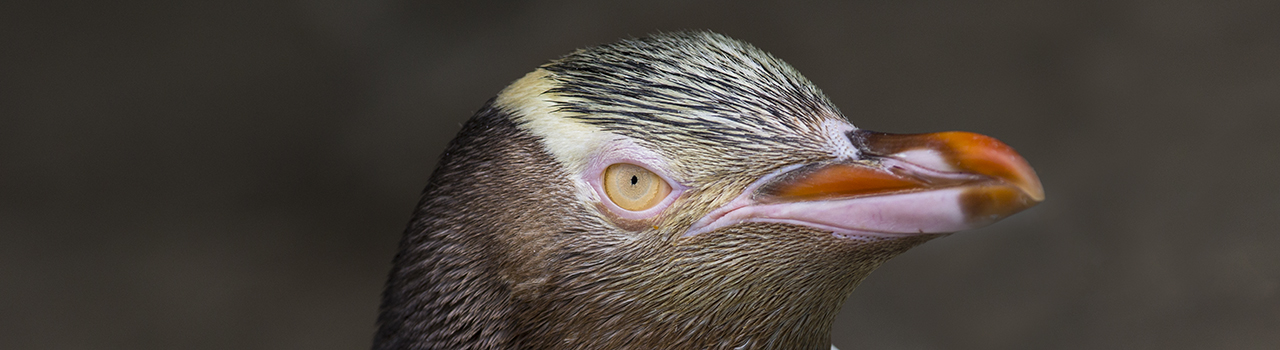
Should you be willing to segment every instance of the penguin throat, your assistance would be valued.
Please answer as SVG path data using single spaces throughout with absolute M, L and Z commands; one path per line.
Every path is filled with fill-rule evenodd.
M 592 266 L 563 266 L 546 280 L 538 293 L 516 303 L 526 306 L 518 318 L 529 336 L 521 341 L 525 348 L 688 349 L 829 349 L 831 326 L 842 305 L 858 283 L 883 261 L 931 238 L 917 237 L 867 242 L 852 248 L 848 242 L 809 228 L 792 225 L 758 223 L 727 230 L 734 234 L 713 234 L 695 238 L 700 241 L 675 246 L 673 251 L 661 252 L 655 247 L 619 247 L 608 254 L 576 256 Z M 796 245 L 777 246 L 780 240 L 791 241 Z M 621 249 L 635 254 L 617 253 Z

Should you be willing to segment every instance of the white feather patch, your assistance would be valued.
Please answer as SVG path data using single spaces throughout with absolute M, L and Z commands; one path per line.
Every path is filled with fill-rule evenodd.
M 540 137 L 547 150 L 562 164 L 569 173 L 581 173 L 586 167 L 593 152 L 606 144 L 611 136 L 597 127 L 568 118 L 557 111 L 555 102 L 563 97 L 548 93 L 549 89 L 556 87 L 556 82 L 550 78 L 551 73 L 542 69 L 537 69 L 514 82 L 499 93 L 494 105 L 512 113 L 520 127 Z
M 858 129 L 851 124 L 843 119 L 827 118 L 822 125 L 827 132 L 832 151 L 832 155 L 838 159 L 858 159 L 860 152 L 852 143 L 852 141 L 848 138 L 847 133 Z

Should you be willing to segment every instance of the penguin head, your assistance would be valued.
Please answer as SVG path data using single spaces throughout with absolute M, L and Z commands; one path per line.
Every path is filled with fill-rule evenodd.
M 420 307 L 449 322 L 425 323 L 418 328 L 444 327 L 487 319 L 502 326 L 478 328 L 529 348 L 827 348 L 832 320 L 853 288 L 882 262 L 934 237 L 989 224 L 1038 203 L 1044 197 L 1038 179 L 1028 164 L 1008 146 L 992 138 L 965 132 L 898 135 L 859 130 L 810 82 L 784 62 L 748 44 L 715 33 L 689 32 L 657 35 L 579 50 L 542 66 L 502 90 L 451 145 L 426 191 L 418 217 L 408 230 L 384 303 L 384 319 L 423 317 L 406 314 L 388 318 L 387 307 Z

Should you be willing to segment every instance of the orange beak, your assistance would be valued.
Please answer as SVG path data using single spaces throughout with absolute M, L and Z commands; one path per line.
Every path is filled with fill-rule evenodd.
M 689 233 L 695 234 L 746 221 L 792 223 L 817 227 L 850 237 L 947 233 L 984 226 L 1036 205 L 1045 198 L 1041 183 L 1030 165 L 1009 146 L 993 138 L 969 132 L 949 132 L 901 135 L 857 130 L 849 133 L 849 138 L 860 152 L 858 160 L 803 165 L 762 180 L 750 195 L 735 201 L 698 222 Z

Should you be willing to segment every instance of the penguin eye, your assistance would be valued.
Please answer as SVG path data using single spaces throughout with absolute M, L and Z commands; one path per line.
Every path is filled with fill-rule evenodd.
M 658 204 L 671 192 L 671 187 L 665 180 L 654 173 L 640 166 L 624 163 L 609 165 L 604 172 L 604 191 L 607 195 L 617 206 L 630 211 L 640 211 L 648 209 Z

